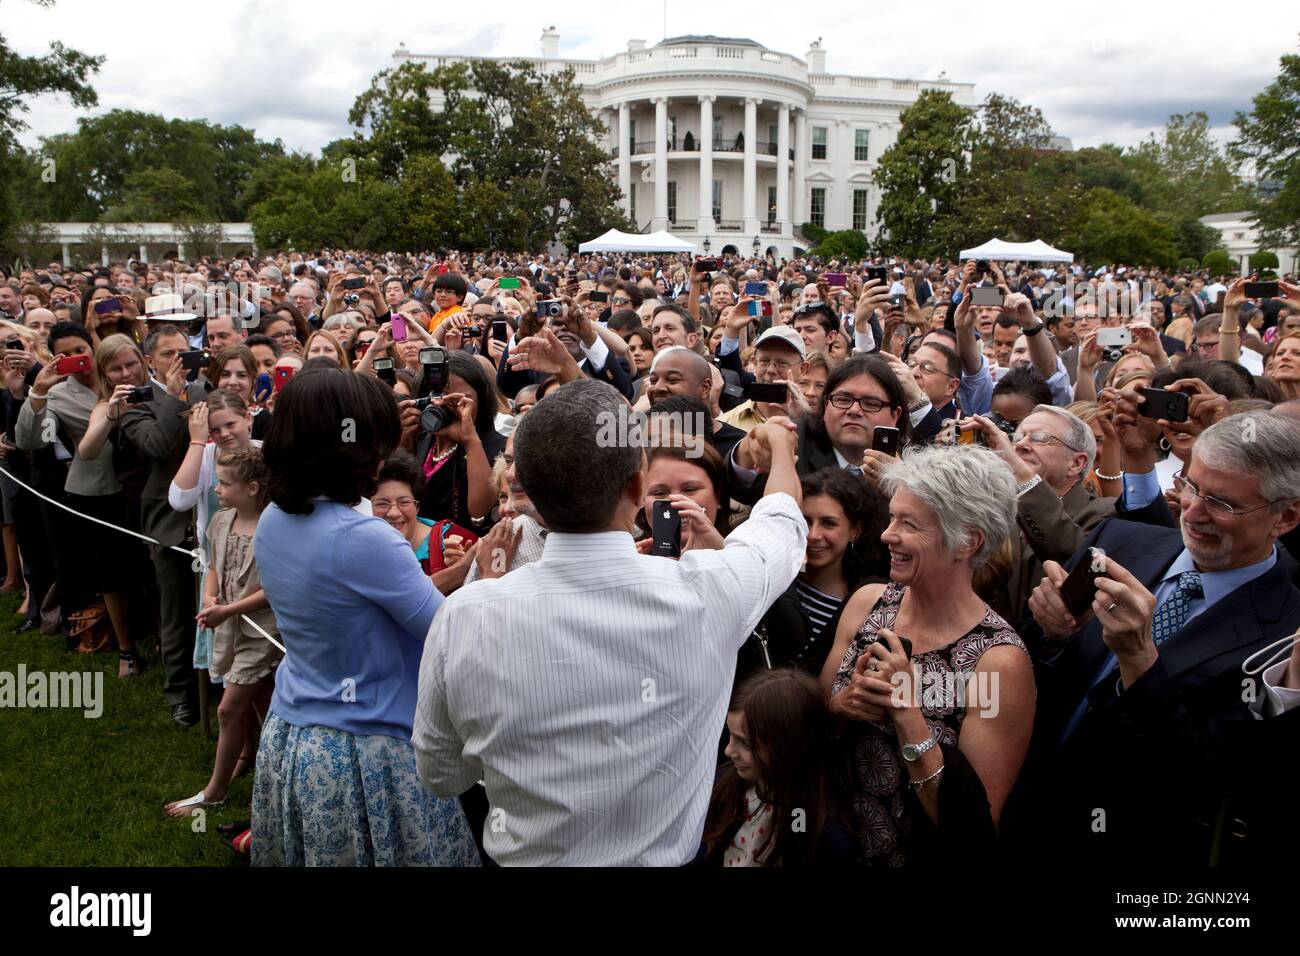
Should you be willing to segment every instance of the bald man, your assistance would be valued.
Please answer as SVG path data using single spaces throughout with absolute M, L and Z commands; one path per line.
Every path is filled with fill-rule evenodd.
M 35 331 L 40 335 L 42 342 L 47 342 L 49 333 L 58 320 L 53 311 L 45 308 L 29 309 L 21 323 Z
M 712 444 L 721 452 L 729 453 L 731 449 L 745 434 L 743 430 L 719 421 L 714 393 L 714 366 L 696 352 L 684 346 L 671 346 L 655 354 L 645 388 L 645 394 L 650 405 L 674 395 L 684 395 L 698 398 L 704 402 L 714 416 L 714 424 Z

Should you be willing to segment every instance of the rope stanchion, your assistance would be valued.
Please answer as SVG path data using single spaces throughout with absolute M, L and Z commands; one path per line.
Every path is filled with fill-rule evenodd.
M 7 477 L 23 488 L 42 500 L 78 517 L 96 523 L 155 545 L 162 545 L 157 540 L 145 535 L 113 524 L 98 518 L 80 512 L 38 491 L 15 476 L 5 468 L 0 467 L 0 473 Z M 187 549 L 177 546 L 165 546 L 171 549 L 194 559 L 203 560 L 203 554 L 201 548 Z

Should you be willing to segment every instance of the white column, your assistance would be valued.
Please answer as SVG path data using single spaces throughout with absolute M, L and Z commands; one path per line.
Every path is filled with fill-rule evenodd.
M 652 231 L 666 230 L 668 226 L 668 177 L 667 148 L 668 128 L 667 97 L 659 97 L 654 100 L 656 110 L 655 115 L 654 216 Z
M 713 104 L 715 96 L 699 96 L 701 123 L 700 121 L 699 200 L 697 229 L 707 235 L 717 229 L 712 215 L 713 177 Z
M 789 130 L 790 108 L 788 104 L 782 102 L 779 107 L 776 174 L 777 203 L 776 216 L 781 236 L 791 236 L 789 198 L 789 157 L 790 141 Z
M 185 250 L 183 241 L 179 239 L 177 241 L 177 259 L 183 261 L 185 260 Z
M 62 259 L 62 263 L 65 268 L 71 267 L 72 263 L 69 245 L 68 243 L 61 243 Z
M 795 225 L 801 225 L 807 221 L 806 194 L 807 163 L 809 147 L 808 140 L 807 109 L 798 109 L 795 124 L 795 153 L 793 189 L 792 218 Z
M 757 233 L 759 227 L 756 211 L 757 178 L 756 173 L 756 110 L 759 100 L 751 97 L 745 99 L 744 134 L 742 229 L 748 238 Z
M 105 245 L 101 245 L 101 264 L 106 268 L 109 264 L 109 256 L 108 247 Z
M 142 243 L 139 247 L 139 261 L 147 263 L 148 262 L 147 255 L 147 250 L 146 245 Z
M 618 104 L 618 126 L 616 136 L 618 147 L 618 183 L 622 196 L 622 207 L 625 213 L 630 216 L 631 212 L 631 158 L 632 146 L 629 135 L 630 117 L 629 103 L 625 101 Z

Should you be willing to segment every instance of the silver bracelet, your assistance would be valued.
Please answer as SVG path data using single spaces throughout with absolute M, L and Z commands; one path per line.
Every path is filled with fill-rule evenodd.
M 946 764 L 939 767 L 935 772 L 923 779 L 918 781 L 910 781 L 911 786 L 918 790 L 922 789 L 925 785 L 939 777 L 945 768 Z

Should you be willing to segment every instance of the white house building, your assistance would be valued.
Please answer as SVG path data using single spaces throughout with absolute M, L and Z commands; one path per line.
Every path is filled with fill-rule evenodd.
M 1199 221 L 1219 232 L 1223 247 L 1239 265 L 1241 275 L 1249 275 L 1249 257 L 1261 249 L 1258 229 L 1248 219 L 1250 212 L 1230 212 L 1203 216 Z M 1277 248 L 1272 250 L 1277 254 L 1279 262 L 1278 275 L 1300 274 L 1300 248 Z
M 974 84 L 892 79 L 826 73 L 822 40 L 814 42 L 804 59 L 767 49 L 752 40 L 706 36 L 678 36 L 649 47 L 641 40 L 630 41 L 626 51 L 596 61 L 560 58 L 558 33 L 550 27 L 542 35 L 542 57 L 528 60 L 544 72 L 572 68 L 587 105 L 609 130 L 607 145 L 624 197 L 624 209 L 643 232 L 666 229 L 720 253 L 730 246 L 741 252 L 761 251 L 788 257 L 799 243 L 794 228 L 810 221 L 830 230 L 857 229 L 874 236 L 879 195 L 872 178 L 881 155 L 897 136 L 900 113 L 925 89 L 948 90 L 959 105 L 975 108 Z M 411 60 L 433 68 L 474 59 L 466 56 L 412 54 L 402 46 L 394 55 L 395 67 Z

